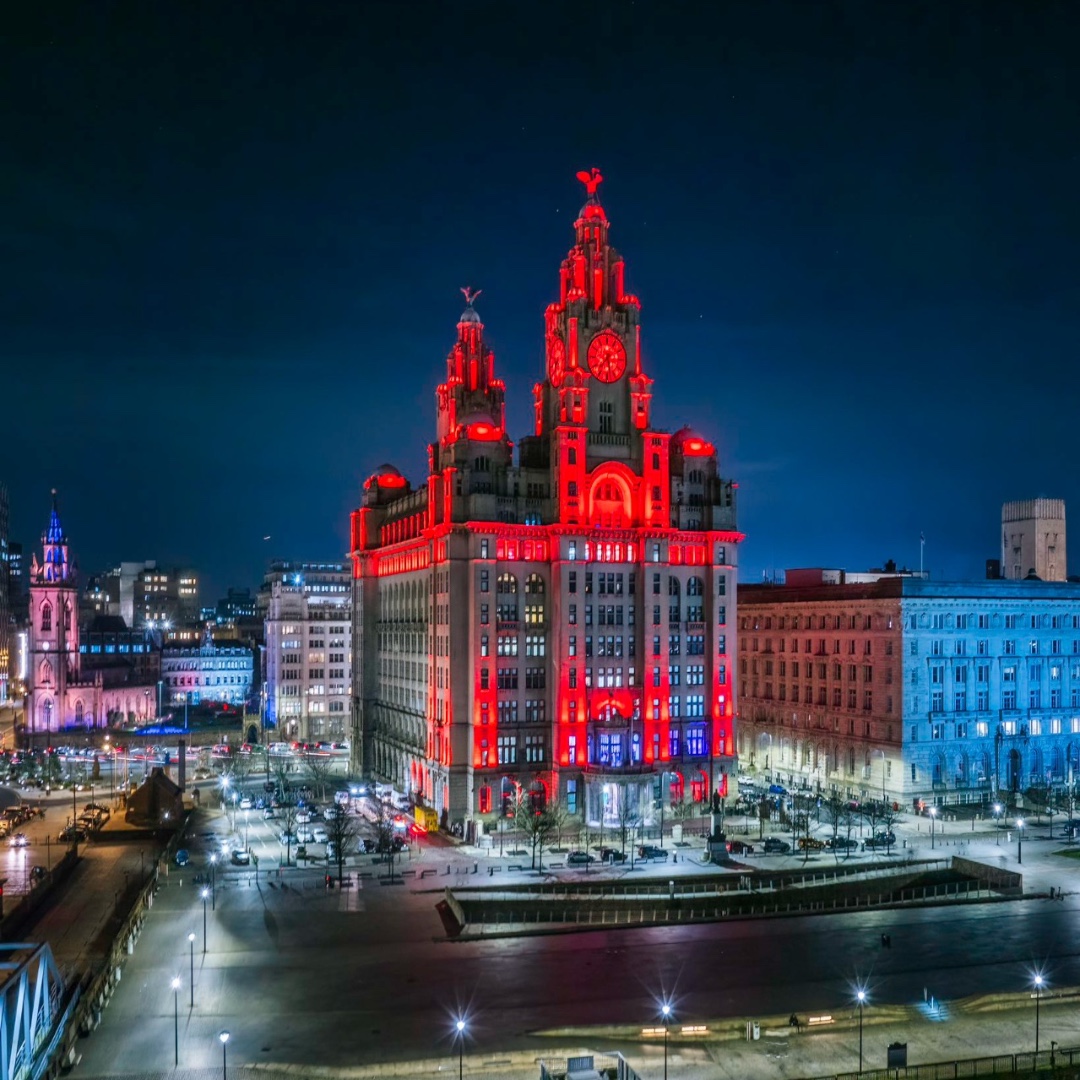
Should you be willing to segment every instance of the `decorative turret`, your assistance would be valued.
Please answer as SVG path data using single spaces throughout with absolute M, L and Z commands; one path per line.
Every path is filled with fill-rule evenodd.
M 437 387 L 437 432 L 438 440 L 434 466 L 437 471 L 453 463 L 455 445 L 460 442 L 502 443 L 509 447 L 505 432 L 505 383 L 495 376 L 494 355 L 484 342 L 483 335 L 484 325 L 473 305 L 482 291 L 462 288 L 467 305 L 457 324 L 458 339 L 447 356 L 447 379 Z

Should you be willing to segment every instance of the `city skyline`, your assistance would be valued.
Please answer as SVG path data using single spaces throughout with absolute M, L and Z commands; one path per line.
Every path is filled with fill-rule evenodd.
M 384 460 L 421 482 L 437 384 L 466 285 L 485 290 L 477 305 L 507 384 L 508 429 L 515 441 L 531 430 L 531 385 L 543 375 L 543 309 L 553 298 L 549 267 L 565 253 L 581 194 L 573 173 L 598 165 L 605 174 L 604 200 L 644 311 L 643 351 L 659 379 L 654 423 L 672 432 L 686 422 L 715 438 L 723 472 L 739 482 L 744 581 L 793 565 L 880 566 L 887 558 L 917 568 L 921 533 L 934 578 L 981 577 L 984 560 L 997 555 L 1001 503 L 1041 495 L 1077 501 L 1066 431 L 1076 392 L 1062 379 L 1076 328 L 1076 179 L 1067 109 L 1077 77 L 1068 62 L 1076 18 L 1061 4 L 1018 15 L 1013 6 L 868 8 L 853 4 L 732 8 L 676 20 L 657 7 L 599 3 L 587 30 L 560 4 L 549 8 L 547 59 L 536 57 L 530 23 L 494 5 L 432 6 L 428 20 L 407 28 L 391 7 L 309 10 L 282 3 L 254 27 L 237 9 L 168 20 L 140 11 L 116 26 L 80 7 L 63 26 L 23 14 L 11 72 L 32 94 L 30 108 L 5 105 L 21 172 L 3 210 L 10 247 L 0 339 L 13 409 L 2 470 L 12 497 L 12 537 L 31 550 L 45 525 L 53 486 L 83 574 L 132 557 L 199 569 L 205 598 L 260 579 L 271 558 L 341 557 L 347 546 L 347 516 L 366 476 Z M 440 47 L 456 33 L 469 47 L 446 60 Z M 620 63 L 596 65 L 595 43 Z

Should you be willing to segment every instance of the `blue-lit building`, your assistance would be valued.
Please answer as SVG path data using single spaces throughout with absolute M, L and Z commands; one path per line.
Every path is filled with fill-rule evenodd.
M 187 701 L 191 705 L 222 703 L 242 708 L 252 691 L 254 676 L 254 654 L 250 647 L 234 643 L 215 643 L 209 624 L 199 646 L 166 645 L 161 655 L 161 676 L 164 688 L 163 702 L 182 705 Z
M 739 586 L 739 755 L 741 773 L 768 777 L 787 786 L 860 798 L 884 797 L 908 805 L 917 798 L 946 803 L 1044 798 L 1048 790 L 1071 796 L 1080 765 L 1080 583 L 994 580 L 938 583 L 913 575 L 856 575 L 816 570 L 788 572 L 786 584 Z

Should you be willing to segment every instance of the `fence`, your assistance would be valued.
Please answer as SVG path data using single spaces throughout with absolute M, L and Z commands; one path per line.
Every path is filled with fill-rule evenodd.
M 1022 1078 L 1036 1073 L 1059 1068 L 1070 1068 L 1080 1064 L 1080 1047 L 1000 1055 L 894 1068 L 864 1069 L 860 1072 L 835 1073 L 814 1080 L 956 1080 L 969 1077 L 1000 1075 Z

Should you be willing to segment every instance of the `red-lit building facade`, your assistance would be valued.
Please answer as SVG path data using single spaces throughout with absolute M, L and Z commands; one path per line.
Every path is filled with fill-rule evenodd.
M 672 801 L 707 801 L 710 789 L 724 796 L 735 757 L 732 657 L 736 654 L 736 485 L 720 477 L 714 445 L 686 427 L 672 435 L 652 424 L 652 380 L 643 361 L 639 299 L 626 290 L 623 259 L 608 242 L 609 222 L 595 192 L 600 176 L 580 173 L 589 195 L 575 225 L 576 240 L 559 271 L 559 298 L 545 312 L 546 372 L 534 389 L 536 430 L 515 447 L 505 431 L 505 390 L 470 293 L 436 398 L 437 438 L 429 447 L 429 476 L 416 490 L 393 466 L 383 466 L 366 482 L 362 506 L 352 514 L 353 610 L 353 730 L 356 765 L 439 811 L 445 822 L 465 825 L 499 815 L 517 789 L 559 801 L 568 812 L 591 822 L 650 821 L 663 791 Z

